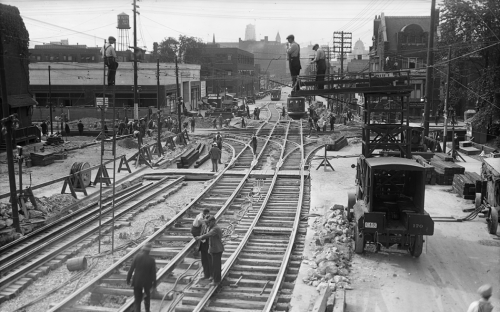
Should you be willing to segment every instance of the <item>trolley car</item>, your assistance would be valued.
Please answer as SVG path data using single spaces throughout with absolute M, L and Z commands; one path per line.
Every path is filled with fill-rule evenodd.
M 303 97 L 288 97 L 287 100 L 287 107 L 288 115 L 291 119 L 296 120 L 298 120 L 302 118 L 305 118 L 307 114 L 305 108 L 305 98 Z
M 281 98 L 281 89 L 274 89 L 272 90 L 271 91 L 271 100 L 274 101 L 279 101 Z

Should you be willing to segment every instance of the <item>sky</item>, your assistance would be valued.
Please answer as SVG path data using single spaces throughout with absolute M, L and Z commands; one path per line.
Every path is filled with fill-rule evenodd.
M 245 39 L 245 29 L 248 24 L 255 24 L 257 41 L 267 36 L 274 41 L 278 31 L 283 43 L 289 34 L 294 34 L 296 41 L 302 45 L 313 44 L 332 45 L 334 31 L 352 32 L 353 44 L 359 39 L 363 41 L 367 50 L 370 45 L 373 32 L 373 18 L 383 12 L 387 16 L 430 16 L 431 0 L 203 0 L 142 0 L 137 2 L 138 7 L 137 26 L 138 46 L 151 52 L 154 42 L 160 42 L 165 38 L 172 37 L 177 38 L 181 35 L 196 37 L 206 42 L 211 42 L 215 34 L 215 42 L 238 42 L 238 38 Z M 124 13 L 129 15 L 131 28 L 133 24 L 132 0 L 0 0 L 1 3 L 18 7 L 30 36 L 30 47 L 52 41 L 69 40 L 69 44 L 85 44 L 89 46 L 102 46 L 105 38 L 111 35 L 118 39 L 117 14 Z M 130 46 L 133 41 L 133 29 L 129 29 Z

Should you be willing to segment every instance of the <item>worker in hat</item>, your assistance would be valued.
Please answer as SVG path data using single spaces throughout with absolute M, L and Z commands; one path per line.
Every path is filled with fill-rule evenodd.
M 220 161 L 221 155 L 221 151 L 218 147 L 216 142 L 214 142 L 209 152 L 210 158 L 212 162 L 212 171 L 210 172 L 217 172 L 218 170 L 218 162 Z
M 141 304 L 143 297 L 144 297 L 145 312 L 150 312 L 150 305 L 151 289 L 156 292 L 156 266 L 155 259 L 149 255 L 153 245 L 148 241 L 143 247 L 140 253 L 135 256 L 127 275 L 127 284 L 130 285 L 134 288 L 134 299 L 135 297 L 134 306 L 136 312 L 141 312 Z M 144 290 L 144 296 L 143 295 Z
M 104 47 L 101 50 L 101 54 L 103 58 L 105 64 L 108 68 L 108 86 L 112 86 L 115 85 L 115 79 L 116 71 L 118 67 L 118 63 L 116 60 L 116 53 L 115 49 L 113 45 L 116 43 L 116 39 L 112 36 L 111 35 L 108 39 L 108 43 L 105 43 Z
M 297 77 L 299 76 L 301 68 L 300 59 L 300 47 L 294 40 L 294 35 L 290 35 L 286 38 L 288 42 L 287 45 L 287 53 L 289 64 L 290 71 L 292 79 L 292 86 L 294 91 L 298 91 L 300 89 L 297 81 Z
M 222 231 L 219 226 L 218 227 L 216 217 L 212 216 L 207 219 L 207 233 L 203 235 L 195 237 L 196 240 L 203 240 L 208 238 L 209 242 L 209 246 L 208 251 L 211 257 L 211 277 L 212 281 L 210 285 L 215 285 L 221 281 L 221 257 L 224 250 L 224 246 L 222 241 L 223 235 Z
M 482 297 L 479 300 L 472 302 L 467 311 L 468 312 L 489 312 L 493 311 L 493 307 L 491 303 L 490 304 L 489 299 L 492 295 L 492 286 L 488 284 L 484 284 L 477 290 L 478 294 Z
M 326 59 L 324 50 L 317 44 L 313 45 L 313 50 L 316 51 L 315 57 L 311 62 L 311 64 L 316 63 L 316 81 L 321 83 L 317 84 L 317 89 L 324 89 L 324 83 L 322 83 L 325 79 L 326 67 Z

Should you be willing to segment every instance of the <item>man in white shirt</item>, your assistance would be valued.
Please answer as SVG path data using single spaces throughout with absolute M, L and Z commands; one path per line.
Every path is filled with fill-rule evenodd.
M 317 52 L 316 53 L 315 58 L 311 61 L 311 65 L 312 63 L 316 63 L 316 68 L 317 72 L 316 79 L 317 82 L 322 82 L 325 80 L 326 66 L 326 59 L 324 49 L 320 48 L 318 44 L 313 45 L 313 50 Z M 324 89 L 324 84 L 322 83 L 317 85 L 317 89 Z
M 118 67 L 118 63 L 116 60 L 116 53 L 115 49 L 113 45 L 116 43 L 116 39 L 112 36 L 111 35 L 108 39 L 108 43 L 101 49 L 101 54 L 107 67 L 108 67 L 108 86 L 116 85 L 115 84 L 115 79 L 116 71 Z
M 209 215 L 210 211 L 209 209 L 205 208 L 203 211 L 196 216 L 192 224 L 191 233 L 194 237 L 200 236 L 202 231 L 202 227 Z M 198 254 L 199 245 L 199 241 L 195 246 L 195 254 Z
M 297 91 L 300 89 L 297 82 L 297 77 L 299 76 L 301 68 L 300 59 L 300 47 L 294 40 L 294 35 L 289 35 L 286 39 L 288 40 L 287 49 L 287 56 L 288 56 L 290 72 L 292 77 L 292 81 L 293 91 Z

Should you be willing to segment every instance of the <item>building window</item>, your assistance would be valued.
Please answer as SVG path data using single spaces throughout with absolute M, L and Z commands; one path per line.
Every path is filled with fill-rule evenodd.
M 228 70 L 230 71 L 225 72 L 227 73 L 227 76 L 231 76 L 232 75 L 232 71 Z
M 37 61 L 41 61 L 41 56 L 39 55 L 37 55 L 36 58 Z
M 52 61 L 54 60 L 54 56 L 52 55 L 50 55 L 49 60 Z
M 232 55 L 230 54 L 227 55 L 227 60 L 230 61 L 231 61 L 232 57 Z
M 69 55 L 67 59 L 68 61 L 72 61 L 73 60 L 73 56 L 71 55 Z
M 421 99 L 422 97 L 422 84 L 413 84 L 412 87 L 413 87 L 413 91 L 411 93 L 410 97 L 414 99 Z
M 67 61 L 67 56 L 65 55 L 62 56 L 63 61 Z

